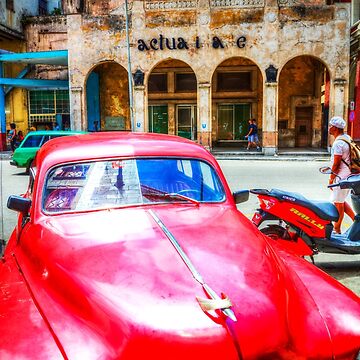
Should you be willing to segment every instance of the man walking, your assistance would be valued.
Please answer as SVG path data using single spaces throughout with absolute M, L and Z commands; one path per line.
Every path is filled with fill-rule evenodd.
M 344 134 L 344 130 L 346 123 L 344 119 L 338 116 L 331 118 L 329 125 L 329 134 L 334 136 L 335 140 L 332 146 L 331 153 L 331 165 L 332 173 L 329 179 L 329 184 L 337 183 L 341 179 L 345 179 L 351 174 L 351 170 L 347 164 L 350 164 L 350 147 L 342 138 L 350 142 L 351 140 L 350 135 Z M 333 187 L 331 195 L 331 200 L 336 207 L 339 213 L 339 220 L 334 223 L 334 231 L 337 233 L 341 233 L 341 225 L 345 212 L 353 221 L 355 215 L 350 205 L 345 201 L 350 191 L 349 189 L 340 189 L 340 187 Z
M 257 151 L 260 151 L 261 149 L 259 145 L 258 132 L 258 127 L 257 127 L 255 119 L 250 119 L 249 122 L 249 131 L 247 135 L 244 137 L 248 139 L 247 151 L 248 150 L 250 150 L 251 146 L 252 145 L 254 145 L 256 147 Z

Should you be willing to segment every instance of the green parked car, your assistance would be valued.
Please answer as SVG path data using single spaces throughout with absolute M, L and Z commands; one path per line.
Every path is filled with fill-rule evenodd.
M 26 168 L 27 173 L 35 157 L 36 153 L 42 145 L 49 140 L 59 137 L 80 134 L 84 134 L 87 132 L 75 131 L 59 131 L 55 130 L 53 131 L 33 131 L 28 133 L 20 144 L 15 150 L 10 163 L 11 165 L 16 166 L 20 168 Z

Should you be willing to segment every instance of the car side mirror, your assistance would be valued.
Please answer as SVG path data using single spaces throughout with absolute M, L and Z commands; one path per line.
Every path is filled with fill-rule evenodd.
M 233 194 L 234 200 L 236 204 L 239 204 L 248 201 L 249 197 L 249 190 L 238 190 L 240 191 L 235 191 Z
M 25 216 L 27 216 L 29 212 L 32 203 L 30 199 L 15 195 L 10 195 L 7 202 L 7 207 L 12 210 L 22 213 Z

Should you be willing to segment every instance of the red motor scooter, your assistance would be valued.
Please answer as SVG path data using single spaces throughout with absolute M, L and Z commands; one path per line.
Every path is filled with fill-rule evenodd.
M 356 215 L 353 223 L 349 229 L 343 234 L 337 234 L 333 233 L 333 221 L 337 221 L 339 215 L 335 206 L 331 202 L 315 201 L 309 200 L 300 194 L 274 189 L 270 190 L 264 189 L 251 189 L 250 192 L 258 196 L 260 207 L 254 214 L 251 221 L 265 234 L 274 240 L 281 241 L 282 246 L 291 251 L 301 256 L 311 256 L 312 260 L 314 255 L 319 252 L 345 254 L 360 254 L 360 174 L 358 175 L 351 175 L 346 179 L 334 184 L 328 186 L 331 187 L 339 186 L 344 189 L 351 189 L 351 197 L 354 211 Z M 320 168 L 321 173 L 330 173 L 330 168 Z M 261 227 L 264 222 L 271 222 L 265 227 Z

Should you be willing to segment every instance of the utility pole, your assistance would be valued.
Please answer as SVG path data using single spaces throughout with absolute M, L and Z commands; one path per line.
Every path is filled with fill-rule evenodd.
M 132 80 L 131 59 L 130 47 L 129 32 L 129 25 L 128 4 L 128 0 L 125 0 L 125 8 L 126 30 L 126 43 L 127 47 L 128 67 L 128 75 L 129 97 L 130 116 L 131 126 L 131 131 L 135 131 L 134 115 L 133 108 L 133 84 Z

